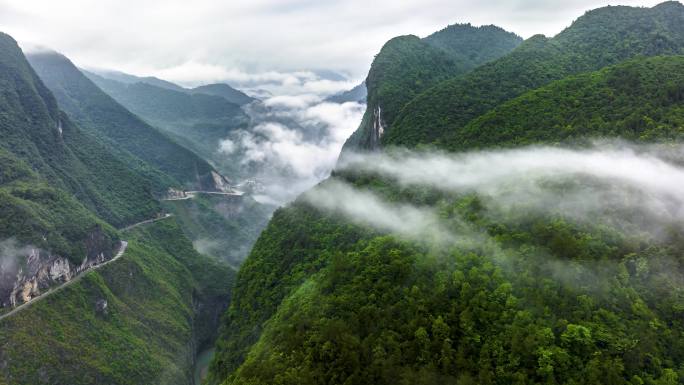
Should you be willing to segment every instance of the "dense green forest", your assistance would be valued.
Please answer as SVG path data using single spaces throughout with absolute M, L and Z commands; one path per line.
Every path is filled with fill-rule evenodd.
M 423 91 L 445 80 L 468 72 L 477 66 L 505 55 L 516 47 L 523 40 L 516 35 L 493 26 L 475 27 L 468 25 L 452 25 L 423 39 L 411 35 L 398 37 L 387 42 L 375 58 L 365 82 L 368 91 L 367 102 L 368 107 L 360 127 L 345 144 L 345 149 L 372 148 L 377 144 L 378 136 L 373 126 L 379 119 L 384 126 L 391 125 L 403 106 Z
M 249 119 L 239 105 L 226 98 L 226 89 L 220 85 L 202 87 L 191 90 L 173 90 L 144 82 L 125 83 L 103 77 L 93 73 L 85 73 L 99 87 L 125 107 L 142 118 L 147 122 L 174 138 L 180 143 L 196 152 L 220 167 L 221 163 L 226 161 L 227 156 L 218 153 L 218 143 L 229 136 L 232 131 L 247 126 Z M 239 102 L 245 102 L 244 98 L 239 98 Z
M 0 35 L 0 68 L 0 128 L 2 156 L 6 161 L 2 163 L 3 172 L 2 185 L 3 195 L 2 238 L 17 236 L 23 240 L 51 246 L 60 251 L 70 248 L 80 251 L 86 234 L 96 228 L 107 228 L 101 220 L 115 226 L 123 226 L 151 216 L 159 211 L 159 205 L 153 198 L 153 187 L 142 173 L 130 169 L 128 165 L 107 150 L 103 144 L 77 127 L 58 107 L 55 99 L 33 71 L 13 39 L 6 35 Z M 69 258 L 79 261 L 86 256 L 81 253 L 68 253 Z M 93 213 L 102 219 L 97 221 Z M 72 242 L 71 246 L 66 246 L 65 242 Z
M 238 273 L 233 301 L 225 318 L 210 376 L 213 384 L 532 384 L 684 384 L 684 265 L 681 223 L 675 220 L 658 229 L 642 230 L 648 222 L 636 204 L 626 209 L 605 204 L 584 221 L 564 210 L 538 209 L 533 195 L 502 206 L 485 193 L 449 193 L 424 186 L 406 186 L 389 177 L 350 169 L 335 172 L 332 178 L 276 213 Z M 608 7 L 589 12 L 556 37 L 534 36 L 499 59 L 422 89 L 422 83 L 385 76 L 379 85 L 369 86 L 369 107 L 374 89 L 403 89 L 404 94 L 390 101 L 397 117 L 386 120 L 382 145 L 458 151 L 537 144 L 584 146 L 588 140 L 621 138 L 644 143 L 677 143 L 683 129 L 682 69 L 684 58 L 678 56 L 684 47 L 684 5 L 670 1 L 652 8 Z M 416 240 L 351 221 L 348 217 L 314 207 L 307 196 L 340 181 L 376 195 L 384 202 L 409 205 L 434 212 L 449 232 L 470 242 L 436 243 Z M 640 200 L 616 181 L 575 176 L 559 181 L 542 181 L 538 186 L 562 202 L 578 192 L 620 191 L 626 203 Z M 408 53 L 392 63 L 418 63 L 413 73 L 440 78 L 442 66 L 422 66 Z M 361 149 L 374 117 L 367 116 L 345 150 Z
M 59 255 L 67 256 L 73 263 L 78 264 L 88 255 L 86 240 L 95 230 L 103 235 L 105 244 L 101 250 L 111 257 L 118 237 L 111 226 L 107 224 L 86 208 L 70 194 L 50 186 L 48 182 L 34 173 L 28 165 L 3 149 L 0 149 L 0 218 L 0 233 L 3 240 L 11 237 L 23 244 L 30 244 L 45 250 L 50 250 Z
M 501 103 L 528 91 L 573 74 L 594 70 L 638 56 L 649 56 L 679 54 L 684 53 L 684 6 L 677 2 L 666 2 L 652 8 L 608 7 L 588 12 L 560 34 L 550 39 L 543 36 L 535 36 L 526 41 L 509 55 L 478 68 L 466 76 L 449 80 L 427 90 L 406 104 L 394 122 L 387 129 L 382 143 L 396 145 L 413 146 L 438 142 L 447 147 L 455 146 L 462 140 L 463 128 L 469 121 L 485 113 Z
M 632 141 L 672 141 L 681 140 L 684 130 L 684 56 L 647 58 L 636 59 L 598 71 L 570 77 L 526 93 L 473 120 L 463 128 L 458 140 L 450 144 L 450 149 L 467 149 L 525 145 L 542 142 L 568 143 L 589 138 L 599 139 L 620 138 Z
M 213 180 L 209 174 L 213 169 L 205 160 L 172 140 L 166 135 L 146 123 L 115 101 L 78 70 L 66 57 L 54 52 L 34 53 L 28 56 L 29 61 L 43 81 L 56 97 L 60 107 L 84 130 L 102 140 L 108 147 L 131 167 L 140 170 L 148 182 L 153 184 L 157 193 L 164 193 L 169 186 L 197 189 L 213 189 Z
M 15 41 L 7 35 L 0 34 L 0 205 L 1 284 L 4 297 L 29 263 L 28 249 L 41 251 L 35 257 L 44 277 L 26 276 L 26 280 L 37 279 L 40 294 L 58 285 L 62 288 L 0 321 L 0 384 L 50 383 L 69 384 L 126 383 L 191 384 L 195 352 L 213 344 L 221 314 L 228 304 L 234 271 L 225 264 L 199 253 L 172 218 L 127 231 L 116 230 L 137 222 L 154 218 L 163 210 L 157 198 L 164 189 L 181 183 L 199 187 L 198 174 L 213 170 L 205 161 L 157 132 L 100 91 L 65 58 L 55 54 L 34 58 L 59 96 L 58 101 L 29 64 Z M 56 266 L 74 272 L 84 259 L 112 258 L 124 240 L 130 243 L 123 256 L 112 263 L 74 277 L 69 284 L 61 287 L 61 276 L 47 256 L 65 257 L 71 266 Z M 5 253 L 5 244 L 16 245 L 23 251 Z M 135 156 L 124 144 L 142 145 Z M 83 127 L 61 110 L 63 104 Z M 185 165 L 193 169 L 184 174 Z M 116 135 L 131 135 L 126 140 Z
M 197 253 L 174 221 L 166 220 L 125 233 L 129 246 L 124 259 L 87 274 L 57 294 L 49 296 L 17 314 L 0 322 L 0 362 L 2 366 L 0 383 L 13 385 L 46 383 L 79 384 L 109 383 L 139 385 L 144 383 L 165 384 L 186 384 L 191 382 L 193 357 L 197 349 L 212 341 L 218 319 L 230 300 L 228 293 L 234 273 L 227 267 Z M 207 309 L 198 317 L 197 306 Z

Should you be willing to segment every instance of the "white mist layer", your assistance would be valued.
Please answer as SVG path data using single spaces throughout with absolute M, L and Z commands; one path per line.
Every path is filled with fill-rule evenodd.
M 219 150 L 228 156 L 238 154 L 243 167 L 257 169 L 251 177 L 256 177 L 263 185 L 264 191 L 254 197 L 264 203 L 281 204 L 290 201 L 328 176 L 335 165 L 343 144 L 359 125 L 365 108 L 362 104 L 350 102 L 342 104 L 322 102 L 320 97 L 306 94 L 297 96 L 277 96 L 264 101 L 264 105 L 246 109 L 255 124 L 247 130 L 240 130 L 219 143 Z
M 609 219 L 608 209 L 635 212 L 647 219 L 645 226 L 656 226 L 660 222 L 676 222 L 684 220 L 684 165 L 684 146 L 632 146 L 620 143 L 612 143 L 581 150 L 547 147 L 532 147 L 512 150 L 477 152 L 458 154 L 428 154 L 405 151 L 383 154 L 348 155 L 340 165 L 339 169 L 360 170 L 390 177 L 405 186 L 426 186 L 453 193 L 476 193 L 487 198 L 490 208 L 509 210 L 516 207 L 543 212 L 556 212 L 578 220 Z
M 418 240 L 428 240 L 439 243 L 455 241 L 455 237 L 447 228 L 443 226 L 438 216 L 430 208 L 421 208 L 407 204 L 394 204 L 385 202 L 372 192 L 359 190 L 345 183 L 334 181 L 329 181 L 306 193 L 303 198 L 318 208 L 337 213 L 358 224 L 371 226 L 380 230 L 397 233 L 407 238 Z

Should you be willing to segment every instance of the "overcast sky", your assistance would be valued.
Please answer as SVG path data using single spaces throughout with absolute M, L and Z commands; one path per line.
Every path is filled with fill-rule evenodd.
M 80 66 L 95 68 L 110 68 L 140 75 L 154 75 L 185 84 L 192 84 L 219 81 L 240 82 L 256 77 L 276 77 L 283 73 L 300 70 L 330 69 L 344 73 L 356 80 L 363 79 L 373 58 L 385 41 L 397 35 L 414 34 L 423 37 L 452 23 L 495 24 L 526 38 L 538 33 L 552 36 L 559 32 L 587 10 L 610 4 L 651 6 L 661 2 L 646 0 L 591 1 L 585 0 L 483 0 L 479 1 L 451 0 L 234 0 L 227 1 L 208 0 L 0 0 L 0 30 L 10 34 L 24 46 L 42 45 L 64 53 Z

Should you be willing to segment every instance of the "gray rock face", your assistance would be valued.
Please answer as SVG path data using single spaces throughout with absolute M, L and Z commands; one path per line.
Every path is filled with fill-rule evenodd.
M 71 265 L 69 261 L 64 258 L 46 253 L 36 249 L 31 249 L 29 253 L 25 257 L 18 256 L 16 263 L 3 266 L 4 270 L 1 274 L 4 278 L 0 285 L 0 304 L 4 307 L 10 306 L 14 307 L 28 301 L 37 296 L 54 284 L 66 282 L 72 279 L 75 273 L 75 269 Z M 6 279 L 14 275 L 14 279 Z
M 31 300 L 53 287 L 69 281 L 79 274 L 97 265 L 104 263 L 109 259 L 104 252 L 94 253 L 86 257 L 80 265 L 73 264 L 66 258 L 34 248 L 29 248 L 25 255 L 13 256 L 14 260 L 0 264 L 0 308 L 15 307 Z
M 100 299 L 96 301 L 96 306 L 95 304 L 96 311 L 98 314 L 107 315 L 108 313 L 108 302 L 104 299 Z

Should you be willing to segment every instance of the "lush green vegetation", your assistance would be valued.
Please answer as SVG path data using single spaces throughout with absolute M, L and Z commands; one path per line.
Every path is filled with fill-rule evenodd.
M 130 242 L 124 258 L 75 278 L 69 285 L 0 322 L 0 384 L 73 384 L 113 383 L 122 384 L 191 384 L 194 354 L 213 343 L 221 315 L 227 306 L 234 272 L 227 265 L 197 253 L 176 223 L 169 219 L 121 234 L 115 228 L 154 217 L 162 210 L 154 195 L 179 182 L 201 187 L 196 181 L 213 170 L 205 161 L 169 140 L 120 106 L 79 73 L 65 58 L 54 54 L 34 58 L 66 108 L 88 128 L 81 130 L 59 109 L 56 99 L 34 72 L 15 42 L 8 35 L 0 35 L 0 187 L 0 241 L 15 240 L 20 247 L 31 245 L 51 254 L 65 257 L 77 265 L 87 256 L 112 257 L 121 238 Z M 143 152 L 139 159 L 125 148 L 129 144 Z M 178 180 L 159 171 L 165 164 Z M 16 271 L 2 285 L 11 289 Z M 3 279 L 7 278 L 6 261 L 3 254 Z
M 56 53 L 36 53 L 29 56 L 30 62 L 45 83 L 55 95 L 60 107 L 86 131 L 104 142 L 111 151 L 125 161 L 128 166 L 140 171 L 155 188 L 157 193 L 165 192 L 169 186 L 184 186 L 194 188 L 209 188 L 213 186 L 209 174 L 212 168 L 208 163 L 189 150 L 181 146 L 130 112 L 101 90 L 78 70 L 66 57 Z
M 69 120 L 67 116 L 58 109 L 57 102 L 33 71 L 13 39 L 6 35 L 0 35 L 0 84 L 0 147 L 35 173 L 37 178 L 50 185 L 51 189 L 64 191 L 111 224 L 118 226 L 148 218 L 158 211 L 159 206 L 153 199 L 151 186 L 142 174 L 130 169 L 125 163 L 108 151 L 106 147 L 96 139 L 83 132 Z M 24 189 L 30 192 L 31 188 L 24 183 Z M 26 193 L 25 200 L 31 200 L 30 194 Z M 2 236 L 12 236 L 11 232 Z
M 684 299 L 681 251 L 684 245 L 676 229 L 664 243 L 599 222 L 579 223 L 558 215 L 530 215 L 522 201 L 518 212 L 492 213 L 478 196 L 451 196 L 425 190 L 399 189 L 383 182 L 384 199 L 436 207 L 445 223 L 453 220 L 456 234 L 463 218 L 492 240 L 475 247 L 436 247 L 412 243 L 346 223 L 344 219 L 318 212 L 302 202 L 277 212 L 240 271 L 213 370 L 217 379 L 231 375 L 226 383 L 272 384 L 333 383 L 406 384 L 423 383 L 485 384 L 536 383 L 601 384 L 678 384 L 684 373 Z M 345 176 L 359 187 L 371 187 L 381 182 L 377 178 Z
M 0 239 L 13 238 L 22 244 L 28 244 L 69 258 L 73 263 L 78 264 L 91 252 L 86 241 L 90 235 L 96 232 L 101 234 L 103 239 L 98 252 L 102 251 L 111 256 L 118 238 L 111 226 L 102 221 L 69 194 L 51 187 L 31 170 L 27 164 L 0 148 L 0 219 Z
M 179 222 L 187 237 L 193 241 L 197 250 L 207 255 L 213 256 L 228 263 L 232 266 L 239 266 L 249 253 L 259 234 L 266 225 L 272 212 L 272 207 L 255 202 L 250 196 L 226 196 L 204 195 L 199 194 L 193 199 L 170 201 L 164 202 L 163 206 L 165 210 L 175 215 L 175 219 Z
M 684 6 L 676 2 L 668 2 L 652 8 L 608 7 L 589 12 L 575 22 L 567 29 L 552 39 L 539 36 L 532 37 L 511 53 L 500 59 L 478 68 L 464 77 L 451 79 L 429 89 L 410 101 L 386 131 L 382 142 L 386 144 L 412 146 L 437 142 L 446 147 L 457 146 L 463 129 L 469 122 L 504 102 L 531 90 L 573 74 L 594 70 L 638 56 L 648 56 L 678 54 L 684 53 Z
M 568 142 L 590 138 L 621 138 L 633 141 L 665 141 L 680 140 L 684 132 L 684 57 L 678 56 L 637 59 L 596 72 L 579 75 L 554 82 L 547 86 L 528 92 L 502 105 L 472 121 L 462 129 L 450 149 L 469 149 L 481 147 L 516 146 L 542 142 Z
M 520 37 L 496 27 L 473 27 L 469 25 L 452 25 L 423 39 L 413 36 L 401 36 L 388 41 L 374 60 L 365 83 L 368 91 L 367 103 L 368 107 L 360 127 L 345 145 L 346 149 L 375 147 L 373 124 L 378 119 L 376 110 L 380 108 L 380 115 L 383 125 L 390 126 L 401 110 L 408 102 L 425 90 L 445 80 L 465 73 L 477 66 L 500 57 L 514 49 L 520 42 Z
M 243 105 L 255 101 L 255 99 L 250 97 L 244 93 L 229 86 L 230 85 L 219 83 L 221 84 L 210 84 L 194 88 L 188 91 L 194 94 L 202 94 L 220 96 L 232 104 Z
M 225 266 L 197 253 L 172 219 L 133 230 L 124 235 L 131 242 L 123 258 L 96 271 L 91 272 L 63 290 L 0 322 L 0 362 L 2 366 L 0 381 L 13 385 L 47 383 L 74 384 L 112 383 L 121 384 L 186 384 L 191 382 L 193 357 L 197 349 L 212 341 L 220 314 L 227 305 L 233 272 Z
M 515 48 L 522 42 L 522 38 L 493 25 L 477 27 L 467 24 L 453 24 L 427 37 L 422 41 L 447 53 L 466 71 L 471 70 L 483 64 L 499 58 L 507 54 Z
M 223 139 L 227 138 L 234 129 L 247 127 L 248 118 L 239 105 L 229 102 L 224 95 L 214 95 L 214 93 L 222 93 L 226 90 L 210 88 L 211 94 L 189 90 L 177 91 L 143 82 L 128 84 L 105 78 L 91 73 L 86 73 L 94 83 L 128 109 L 159 129 L 174 137 L 181 143 L 215 164 L 220 164 L 226 156 L 218 154 L 218 143 Z
M 643 218 L 637 209 L 624 212 L 607 205 L 590 220 L 580 221 L 562 212 L 532 210 L 533 202 L 518 201 L 509 209 L 501 209 L 486 196 L 448 194 L 423 187 L 402 187 L 386 178 L 347 171 L 333 177 L 380 195 L 385 201 L 406 203 L 434 210 L 454 234 L 466 237 L 465 226 L 479 236 L 471 246 L 439 245 L 412 241 L 350 223 L 347 219 L 314 209 L 302 199 L 276 213 L 237 275 L 235 298 L 227 314 L 212 367 L 212 382 L 224 384 L 436 384 L 684 384 L 684 246 L 679 223 L 668 225 L 656 237 L 637 229 Z M 502 58 L 428 88 L 410 101 L 387 93 L 400 111 L 386 122 L 384 145 L 435 145 L 451 150 L 544 143 L 578 143 L 598 137 L 670 142 L 680 138 L 684 116 L 682 93 L 682 56 L 650 57 L 680 54 L 684 48 L 684 5 L 668 2 L 653 8 L 608 7 L 588 13 L 555 38 L 533 37 Z M 593 185 L 621 189 L 612 182 L 575 179 L 551 187 L 561 201 L 564 194 Z M 387 76 L 376 87 L 369 86 L 369 107 L 373 88 L 403 89 L 406 95 L 421 88 L 411 77 L 396 80 Z M 353 140 L 363 148 L 363 134 L 373 119 L 367 115 Z M 431 69 L 417 65 L 414 74 Z M 440 66 L 429 76 L 439 76 Z

